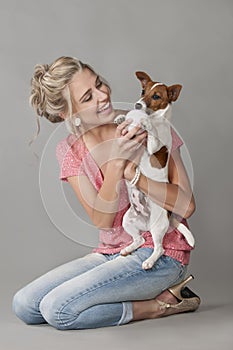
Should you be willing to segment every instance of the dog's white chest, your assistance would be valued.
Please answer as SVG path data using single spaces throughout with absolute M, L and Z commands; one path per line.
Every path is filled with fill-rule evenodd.
M 150 156 L 147 151 L 145 151 L 142 156 L 140 162 L 140 169 L 143 175 L 153 180 L 161 182 L 167 182 L 168 180 L 168 161 L 164 168 L 158 168 L 152 167 L 150 160 Z

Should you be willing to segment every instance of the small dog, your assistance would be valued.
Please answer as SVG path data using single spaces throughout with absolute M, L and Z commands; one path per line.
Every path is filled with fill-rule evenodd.
M 169 87 L 162 83 L 158 82 L 153 82 L 149 76 L 143 72 L 136 72 L 136 76 L 140 80 L 142 87 L 142 95 L 139 101 L 135 105 L 136 109 L 131 111 L 125 115 L 120 115 L 113 121 L 118 124 L 129 118 L 141 123 L 143 129 L 147 130 L 148 134 L 147 141 L 147 147 L 142 156 L 139 165 L 140 170 L 146 177 L 159 182 L 168 182 L 168 168 L 169 156 L 172 145 L 172 138 L 170 126 L 171 112 L 171 106 L 172 102 L 176 101 L 180 93 L 182 86 L 177 84 Z M 154 242 L 154 250 L 150 257 L 143 262 L 142 267 L 144 270 L 152 268 L 157 259 L 165 252 L 162 245 L 163 238 L 169 227 L 168 211 L 163 208 L 154 202 L 134 186 L 135 180 L 131 184 L 127 182 L 131 206 L 124 215 L 122 225 L 126 232 L 130 234 L 133 238 L 133 243 L 121 250 L 121 255 L 126 255 L 138 248 L 145 242 L 144 238 L 140 235 L 140 231 L 150 231 Z M 189 245 L 193 247 L 195 242 L 192 234 L 187 227 L 172 215 L 172 225 L 176 227 L 185 237 Z M 133 122 L 129 127 L 132 127 Z

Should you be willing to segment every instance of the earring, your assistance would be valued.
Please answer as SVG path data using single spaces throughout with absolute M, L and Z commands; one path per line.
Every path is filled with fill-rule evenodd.
M 82 124 L 81 123 L 80 117 L 79 119 L 78 117 L 74 119 L 74 125 L 78 127 Z
M 73 129 L 72 126 L 72 125 L 78 127 L 82 124 L 81 123 L 80 117 L 79 119 L 78 117 L 74 119 L 73 122 L 68 118 L 65 119 L 65 124 L 67 129 L 69 133 L 75 134 Z

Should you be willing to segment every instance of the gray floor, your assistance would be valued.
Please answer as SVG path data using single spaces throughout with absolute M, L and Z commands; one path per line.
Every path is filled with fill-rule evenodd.
M 141 321 L 118 327 L 111 327 L 91 330 L 73 331 L 59 331 L 47 325 L 33 326 L 29 326 L 24 324 L 11 313 L 11 300 L 13 293 L 14 287 L 12 287 L 5 297 L 1 298 L 0 337 L 0 350 L 21 350 L 54 349 L 58 350 L 63 349 L 103 349 L 105 346 L 112 350 L 127 349 L 140 349 L 152 347 L 153 349 L 162 348 L 176 350 L 194 350 L 198 349 L 213 350 L 217 349 L 232 350 L 233 346 L 233 304 L 227 300 L 217 301 L 217 298 L 213 297 L 206 302 L 207 296 L 203 293 L 204 298 L 200 309 L 194 313 L 182 314 L 154 320 L 149 320 Z

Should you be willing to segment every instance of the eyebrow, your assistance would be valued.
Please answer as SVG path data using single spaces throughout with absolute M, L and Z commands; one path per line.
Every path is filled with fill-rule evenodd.
M 85 96 L 89 93 L 91 92 L 91 88 L 87 90 L 82 96 L 79 101 L 82 101 Z M 98 81 L 99 77 L 99 75 L 97 75 L 95 82 L 96 83 Z

